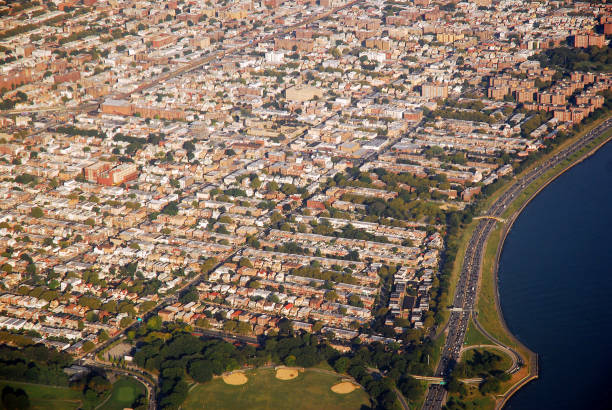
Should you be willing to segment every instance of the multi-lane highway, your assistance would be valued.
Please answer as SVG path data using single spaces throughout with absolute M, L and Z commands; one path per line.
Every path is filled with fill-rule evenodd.
M 477 294 L 482 258 L 487 240 L 498 221 L 490 217 L 479 221 L 468 244 L 454 299 L 453 305 L 462 309 L 458 311 L 452 311 L 449 321 L 447 337 L 439 363 L 435 373 L 436 377 L 446 377 L 452 369 L 453 364 L 459 359 L 470 315 L 474 307 Z M 590 131 L 580 139 L 560 151 L 516 180 L 488 209 L 487 215 L 498 219 L 510 205 L 530 184 L 612 127 L 612 117 Z M 446 397 L 446 391 L 442 385 L 430 385 L 423 407 L 427 410 L 441 408 Z M 519 356 L 512 348 L 505 346 L 516 355 Z

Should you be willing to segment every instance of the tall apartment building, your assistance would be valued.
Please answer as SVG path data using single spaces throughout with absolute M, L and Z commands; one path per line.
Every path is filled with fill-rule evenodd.
M 422 85 L 421 96 L 425 98 L 436 99 L 440 98 L 443 99 L 448 97 L 448 85 L 444 84 L 428 83 Z
M 86 180 L 93 182 L 97 182 L 98 178 L 105 172 L 111 168 L 111 164 L 107 162 L 97 162 L 93 164 L 84 168 L 83 169 L 83 174 Z

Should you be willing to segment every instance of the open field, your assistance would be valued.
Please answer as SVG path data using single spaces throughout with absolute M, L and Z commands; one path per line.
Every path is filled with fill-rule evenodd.
M 109 360 L 113 357 L 120 358 L 130 353 L 133 348 L 130 344 L 121 342 L 116 344 L 115 344 L 107 350 L 104 354 L 104 359 Z
M 122 377 L 114 383 L 110 398 L 100 407 L 106 410 L 121 410 L 125 408 L 129 408 L 136 399 L 141 395 L 146 395 L 146 389 L 142 384 L 133 378 L 126 377 Z
M 85 402 L 83 396 L 80 391 L 73 390 L 67 387 L 61 387 L 45 385 L 25 383 L 13 381 L 8 381 L 0 380 L 0 390 L 8 385 L 14 388 L 22 388 L 27 394 L 31 404 L 31 409 L 38 410 L 44 410 L 48 409 L 59 410 L 70 410 L 82 408 L 93 408 L 93 403 Z
M 308 370 L 299 373 L 298 377 L 290 380 L 278 380 L 274 369 L 259 369 L 245 372 L 248 379 L 246 384 L 236 386 L 228 385 L 220 378 L 216 378 L 212 381 L 204 384 L 197 385 L 191 390 L 187 399 L 182 406 L 183 409 L 202 409 L 219 410 L 242 409 L 271 410 L 288 409 L 297 410 L 320 409 L 341 410 L 358 409 L 363 405 L 369 405 L 369 400 L 368 396 L 361 387 L 347 394 L 339 394 L 332 392 L 331 387 L 343 381 L 343 376 L 317 372 L 313 370 Z

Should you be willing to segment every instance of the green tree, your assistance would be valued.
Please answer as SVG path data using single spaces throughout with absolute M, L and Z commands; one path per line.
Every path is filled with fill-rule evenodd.
M 347 356 L 343 356 L 339 358 L 334 362 L 334 369 L 339 373 L 345 373 L 347 370 L 350 364 L 350 360 Z
M 267 189 L 270 191 L 278 191 L 279 188 L 277 183 L 274 181 L 270 181 L 267 186 Z
M 120 321 L 120 326 L 123 328 L 127 327 L 131 322 L 132 320 L 128 317 L 123 317 Z
M 161 330 L 162 326 L 162 319 L 157 315 L 155 315 L 148 319 L 147 324 L 147 328 L 153 330 Z
M 204 360 L 197 360 L 190 363 L 188 370 L 189 375 L 197 382 L 202 383 L 212 380 L 213 374 L 211 367 L 211 362 Z
M 1 401 L 4 409 L 11 410 L 25 410 L 30 408 L 30 403 L 29 398 L 27 394 L 24 390 L 19 388 L 15 389 L 7 384 L 2 390 L 1 397 Z
M 495 378 L 491 376 L 486 376 L 480 384 L 479 387 L 479 391 L 484 395 L 497 392 L 500 388 L 500 381 Z
M 290 366 L 295 366 L 296 362 L 296 357 L 293 355 L 288 355 L 284 360 L 285 365 Z
M 330 290 L 325 293 L 324 298 L 329 301 L 335 302 L 338 298 L 338 296 L 337 292 L 333 290 Z
M 44 214 L 43 210 L 39 207 L 32 207 L 30 211 L 30 215 L 35 218 L 41 218 L 45 215 Z
M 104 342 L 108 340 L 109 338 L 109 337 L 108 333 L 104 330 L 100 330 L 100 331 L 98 334 L 98 339 L 100 342 Z
M 180 297 L 179 300 L 181 303 L 185 304 L 198 301 L 199 297 L 197 291 L 193 290 L 191 290 Z
M 211 325 L 208 319 L 206 318 L 201 318 L 196 320 L 196 326 L 201 327 L 207 329 L 211 328 Z
M 253 267 L 253 265 L 251 261 L 247 258 L 246 257 L 241 257 L 238 264 L 240 268 L 245 266 L 251 268 Z
M 162 213 L 173 216 L 178 214 L 178 206 L 176 202 L 174 201 L 172 201 L 162 208 Z
M 95 344 L 92 342 L 88 340 L 89 341 L 84 342 L 82 348 L 83 351 L 85 352 L 89 352 L 95 348 Z

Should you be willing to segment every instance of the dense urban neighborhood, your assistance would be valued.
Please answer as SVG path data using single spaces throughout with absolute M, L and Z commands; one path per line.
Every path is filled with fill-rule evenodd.
M 238 0 L 89 0 L 9 1 L 0 1 L 0 329 L 0 341 L 11 346 L 42 342 L 78 375 L 85 360 L 119 363 L 142 378 L 161 378 L 160 402 L 143 393 L 125 407 L 176 408 L 186 398 L 185 376 L 201 382 L 241 366 L 280 363 L 309 367 L 324 359 L 365 386 L 375 408 L 413 408 L 423 394 L 408 373 L 432 376 L 436 369 L 434 340 L 443 333 L 453 301 L 452 273 L 461 229 L 479 215 L 480 203 L 537 159 L 607 113 L 612 104 L 612 6 L 598 2 L 487 0 L 452 1 Z M 197 365 L 163 366 L 188 346 L 198 346 Z M 399 387 L 369 388 L 372 367 L 389 376 Z M 372 355 L 358 371 L 344 362 L 368 345 Z M 90 401 L 111 391 L 107 383 L 89 376 L 83 388 L 97 391 Z M 487 352 L 472 363 L 493 368 L 497 360 Z M 168 376 L 166 370 L 175 367 L 187 375 Z M 453 398 L 448 408 L 464 408 Z M 227 341 L 201 342 L 216 337 Z

